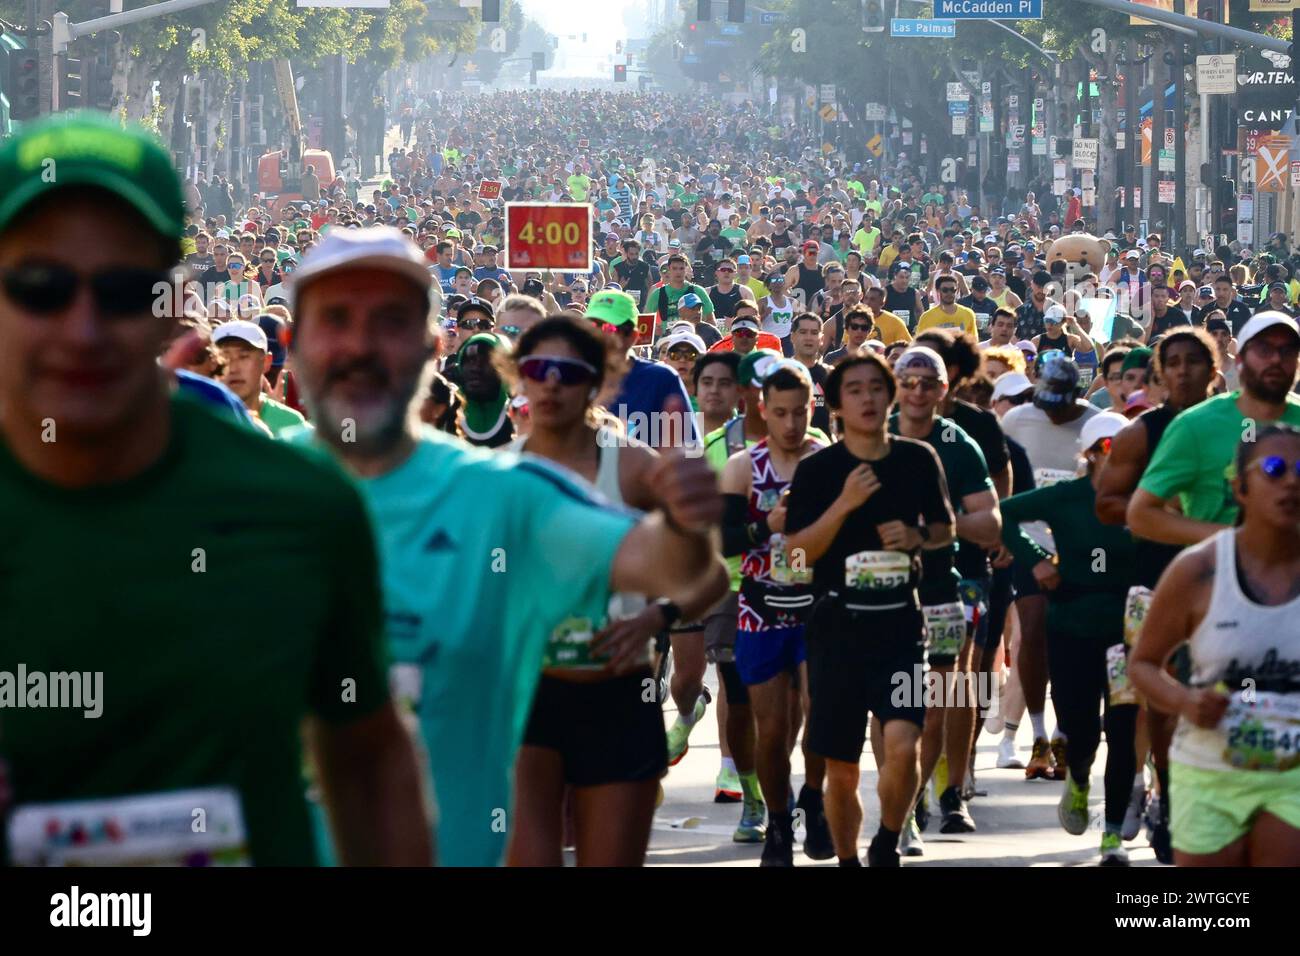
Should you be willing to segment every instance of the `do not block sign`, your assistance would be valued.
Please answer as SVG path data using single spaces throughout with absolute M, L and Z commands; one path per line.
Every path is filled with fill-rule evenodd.
M 506 203 L 505 208 L 505 230 L 506 268 L 511 270 L 550 269 L 569 271 L 589 271 L 592 267 L 592 206 L 587 203 Z

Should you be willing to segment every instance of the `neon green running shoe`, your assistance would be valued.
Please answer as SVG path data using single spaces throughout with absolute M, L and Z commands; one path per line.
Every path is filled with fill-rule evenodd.
M 1088 823 L 1088 787 L 1079 787 L 1071 777 L 1067 776 L 1067 785 L 1063 790 L 1058 807 L 1058 819 L 1064 829 L 1072 835 L 1081 835 L 1086 831 Z

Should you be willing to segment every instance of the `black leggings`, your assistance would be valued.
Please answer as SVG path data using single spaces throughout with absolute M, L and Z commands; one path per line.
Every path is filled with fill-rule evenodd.
M 1112 824 L 1122 823 L 1130 798 L 1136 771 L 1135 730 L 1138 707 L 1133 705 L 1110 706 L 1105 656 L 1108 645 L 1122 642 L 1122 635 L 1102 637 L 1055 633 L 1049 627 L 1047 651 L 1053 703 L 1059 724 L 1068 739 L 1067 749 L 1070 774 L 1077 783 L 1087 783 L 1101 736 L 1101 725 L 1098 720 L 1098 701 L 1104 702 L 1104 728 L 1108 748 L 1105 770 L 1105 821 Z

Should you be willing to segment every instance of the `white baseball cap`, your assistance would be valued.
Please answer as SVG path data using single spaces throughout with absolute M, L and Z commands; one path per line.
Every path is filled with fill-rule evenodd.
M 239 340 L 263 351 L 268 351 L 268 341 L 265 333 L 257 323 L 246 320 L 233 320 L 222 324 L 215 327 L 212 333 L 212 340 L 214 344 L 219 344 L 227 340 Z
M 1044 312 L 1044 321 L 1054 321 L 1058 323 L 1063 323 L 1066 317 L 1066 311 L 1063 306 L 1057 304 L 1053 304 Z
M 388 226 L 376 226 L 359 229 L 339 228 L 331 230 L 322 241 L 303 256 L 300 266 L 287 280 L 293 309 L 303 287 L 319 276 L 339 271 L 367 268 L 382 270 L 407 278 L 427 294 L 435 284 L 427 262 L 413 242 L 395 228 Z
M 1258 313 L 1244 324 L 1237 337 L 1239 356 L 1251 339 L 1268 329 L 1277 326 L 1282 326 L 1290 330 L 1295 337 L 1300 338 L 1300 328 L 1295 319 L 1284 313 L 1276 311 L 1264 311 Z
M 1033 388 L 1033 384 L 1023 372 L 1009 371 L 1002 374 L 996 379 L 992 396 L 992 401 L 996 401 L 1017 396 Z
M 679 332 L 666 337 L 662 344 L 662 349 L 665 354 L 675 346 L 681 344 L 687 344 L 693 347 L 700 355 L 707 351 L 707 347 L 701 337 L 692 332 Z
M 1119 414 L 1112 412 L 1103 412 L 1092 417 L 1086 422 L 1081 430 L 1079 438 L 1079 447 L 1081 451 L 1085 451 L 1104 438 L 1112 438 L 1120 431 L 1129 424 L 1129 419 Z
M 933 350 L 924 346 L 912 346 L 900 355 L 895 365 L 895 373 L 900 375 L 909 368 L 918 367 L 928 368 L 936 372 L 938 380 L 946 384 L 948 383 L 947 369 L 941 357 Z

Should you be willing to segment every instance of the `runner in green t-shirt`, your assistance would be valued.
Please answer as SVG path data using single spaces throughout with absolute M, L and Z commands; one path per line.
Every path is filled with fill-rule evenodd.
M 1252 431 L 1277 421 L 1300 426 L 1300 399 L 1292 391 L 1296 378 L 1300 333 L 1294 319 L 1281 313 L 1261 312 L 1246 323 L 1237 338 L 1240 390 L 1212 398 L 1180 414 L 1169 424 L 1128 506 L 1128 522 L 1133 532 L 1143 538 L 1169 544 L 1194 544 L 1235 523 L 1238 507 L 1231 487 L 1237 444 Z M 1177 495 L 1182 514 L 1169 512 L 1164 505 Z
M 333 462 L 267 441 L 213 414 L 170 386 L 157 361 L 176 319 L 155 313 L 156 285 L 177 261 L 185 211 L 170 154 L 143 130 L 87 115 L 65 114 L 29 128 L 0 148 L 0 272 L 26 276 L 0 299 L 0 528 L 0 764 L 7 768 L 7 825 L 0 837 L 0 860 L 25 863 L 239 863 L 298 866 L 316 863 L 302 776 L 306 740 L 345 863 L 427 865 L 432 850 L 415 755 L 385 682 L 378 583 L 371 532 L 360 498 Z M 52 690 L 72 680 L 94 696 L 15 708 L 8 676 L 43 674 Z M 117 839 L 95 830 L 75 841 L 71 828 L 85 819 L 118 821 Z M 112 299 L 90 294 L 90 275 L 117 279 Z

